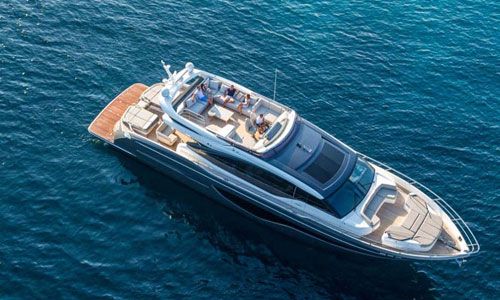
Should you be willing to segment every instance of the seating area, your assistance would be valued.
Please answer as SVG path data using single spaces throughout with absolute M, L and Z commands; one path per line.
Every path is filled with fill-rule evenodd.
M 233 98 L 234 101 L 228 102 L 224 106 L 237 112 L 238 107 L 245 97 L 245 93 L 238 91 Z M 242 107 L 242 112 L 244 116 L 250 117 L 255 108 L 261 101 L 261 99 L 256 97 L 250 97 L 250 105 Z M 214 99 L 215 103 L 222 105 L 225 103 L 222 97 L 227 87 L 223 86 L 219 92 L 215 94 Z
M 207 78 L 202 82 L 209 88 L 209 97 L 213 99 L 213 105 L 203 101 L 196 101 L 192 98 L 193 90 L 177 108 L 177 112 L 193 121 L 201 125 L 201 122 L 210 131 L 215 133 L 220 136 L 231 139 L 235 142 L 240 144 L 248 148 L 252 148 L 258 141 L 254 136 L 256 130 L 255 125 L 255 119 L 261 112 L 266 120 L 270 125 L 277 120 L 279 116 L 285 112 L 285 108 L 261 98 L 250 91 L 238 90 L 234 97 L 234 101 L 228 102 L 224 104 L 223 95 L 230 86 L 216 79 Z M 242 107 L 242 113 L 240 114 L 237 109 L 247 92 L 251 95 L 250 104 Z
M 175 133 L 175 130 L 164 123 L 162 123 L 156 130 L 156 136 L 158 140 L 159 141 L 167 145 L 168 146 L 172 146 L 177 142 L 179 138 L 178 137 Z
M 163 113 L 161 107 L 160 102 L 161 96 L 160 92 L 165 85 L 162 83 L 156 83 L 151 86 L 147 89 L 141 94 L 139 104 L 140 106 L 161 114 Z M 181 95 L 192 92 L 192 90 L 188 90 L 189 85 L 185 85 L 180 88 L 179 93 Z
M 185 105 L 184 109 L 189 111 L 198 115 L 201 115 L 209 105 L 209 102 L 207 101 L 200 101 L 194 100 L 191 96 L 186 99 L 185 101 Z
M 129 106 L 122 118 L 123 123 L 130 127 L 135 131 L 146 136 L 149 134 L 157 123 L 158 119 L 157 115 L 138 105 Z
M 392 225 L 387 228 L 382 236 L 382 240 L 384 244 L 403 249 L 415 251 L 428 251 L 433 247 L 438 238 L 441 233 L 443 223 L 442 218 L 427 205 L 424 200 L 420 199 L 416 194 L 411 193 L 406 196 L 404 208 L 408 212 L 401 225 Z
M 227 124 L 222 127 L 218 126 L 214 124 L 209 124 L 206 128 L 210 131 L 222 137 L 229 138 L 231 138 L 235 132 L 235 126 L 230 124 Z
M 395 203 L 396 199 L 397 190 L 393 187 L 388 185 L 380 188 L 369 202 L 365 206 L 363 209 L 363 214 L 370 220 L 372 228 L 377 228 L 380 223 L 380 218 L 376 215 L 384 203 L 393 204 Z
M 161 112 L 160 101 L 160 92 L 164 85 L 163 83 L 156 83 L 148 88 L 148 89 L 144 91 L 140 98 L 140 102 L 144 108 L 151 108 L 155 110 L 156 111 Z
M 282 115 L 285 111 L 286 110 L 274 103 L 266 101 L 260 101 L 253 107 L 255 116 L 259 116 L 257 115 L 263 114 L 266 121 L 272 123 L 274 123 L 280 115 Z
M 172 147 L 184 137 L 184 141 L 190 139 L 184 135 L 180 135 L 175 130 L 160 120 L 157 114 L 152 112 L 145 108 L 143 108 L 139 103 L 129 107 L 124 114 L 122 118 L 123 124 L 134 131 L 134 132 L 159 142 L 167 146 Z
M 230 139 L 250 149 L 255 146 L 263 135 L 255 135 L 256 129 L 255 121 L 258 115 L 263 114 L 264 118 L 270 126 L 287 110 L 279 105 L 262 98 L 251 91 L 237 88 L 237 93 L 233 96 L 234 100 L 224 104 L 223 95 L 230 85 L 213 78 L 207 78 L 197 77 L 191 86 L 186 84 L 181 88 L 177 97 L 174 101 L 177 101 L 176 110 L 182 116 L 202 126 L 221 137 Z M 163 113 L 160 105 L 161 91 L 165 83 L 156 83 L 143 92 L 138 103 L 129 112 L 124 118 L 124 122 L 131 125 L 135 130 L 144 135 L 148 135 L 154 127 L 159 115 Z M 156 133 L 158 140 L 167 145 L 172 145 L 176 142 L 174 133 L 162 124 L 157 128 Z M 204 83 L 209 89 L 209 98 L 213 99 L 213 106 L 207 101 L 195 101 L 192 96 L 200 83 Z M 242 114 L 238 112 L 238 107 L 247 93 L 251 94 L 249 106 L 242 106 Z

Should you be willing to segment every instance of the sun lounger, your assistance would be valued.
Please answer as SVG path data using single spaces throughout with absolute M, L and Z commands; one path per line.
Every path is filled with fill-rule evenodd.
M 141 107 L 133 105 L 129 107 L 126 111 L 122 119 L 125 124 L 129 126 L 135 131 L 140 133 L 144 135 L 148 135 L 151 131 L 156 123 L 158 119 L 157 115 Z
M 397 248 L 402 248 L 406 250 L 421 251 L 428 251 L 433 247 L 440 234 L 441 234 L 443 222 L 441 217 L 429 207 L 427 205 L 424 200 L 420 199 L 416 194 L 409 194 L 405 203 L 405 208 L 408 212 L 408 213 L 402 225 L 392 225 L 386 230 L 382 238 L 384 244 L 391 245 Z

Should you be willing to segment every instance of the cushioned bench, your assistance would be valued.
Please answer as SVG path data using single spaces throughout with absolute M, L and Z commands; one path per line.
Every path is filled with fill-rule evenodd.
M 394 204 L 396 201 L 397 190 L 393 187 L 383 186 L 376 191 L 376 193 L 372 198 L 365 206 L 363 210 L 363 214 L 370 220 L 372 227 L 376 228 L 380 222 L 380 218 L 376 215 L 384 203 Z
M 156 131 L 157 139 L 161 142 L 169 146 L 172 146 L 178 140 L 178 136 L 176 135 L 175 134 L 175 130 L 171 127 L 169 126 L 164 123 L 162 123 L 157 129 Z
M 202 101 L 193 99 L 192 94 L 188 95 L 187 94 L 187 99 L 185 100 L 183 105 L 180 105 L 177 111 L 179 112 L 180 110 L 184 109 L 201 116 L 204 110 L 209 106 L 208 101 Z M 215 89 L 210 88 L 210 79 L 206 79 L 203 83 L 207 84 L 207 86 L 209 90 L 209 97 L 213 97 L 214 94 L 218 88 L 216 90 L 217 84 L 215 87 L 212 83 L 212 87 Z
M 239 92 L 233 97 L 234 101 L 235 102 L 227 102 L 224 106 L 228 108 L 235 111 L 239 111 L 237 109 L 244 97 L 244 93 L 241 92 L 241 91 L 237 91 Z M 250 105 L 242 107 L 242 112 L 245 116 L 250 117 L 251 114 L 254 110 L 255 105 L 261 101 L 260 98 L 251 97 L 250 100 Z M 224 104 L 223 97 L 224 93 L 222 93 L 218 92 L 214 97 L 214 101 L 220 105 Z
M 406 199 L 405 208 L 408 212 L 401 226 L 397 225 L 393 225 L 388 228 L 387 229 L 382 237 L 383 243 L 393 246 L 397 248 L 402 248 L 407 250 L 422 251 L 427 251 L 432 248 L 441 233 L 443 221 L 439 214 L 428 207 L 424 200 L 420 199 L 416 194 L 409 194 Z
M 234 134 L 235 130 L 235 126 L 230 124 L 226 124 L 224 127 L 220 127 L 214 124 L 211 124 L 206 127 L 208 131 L 210 131 L 223 137 L 225 137 L 229 138 Z
M 189 97 L 189 98 L 185 100 L 185 105 L 184 109 L 189 111 L 198 115 L 201 115 L 203 112 L 208 106 L 208 100 L 206 101 L 195 100 L 191 97 Z
M 256 115 L 258 115 L 263 114 L 264 118 L 267 122 L 274 123 L 279 116 L 285 111 L 285 109 L 274 103 L 267 101 L 261 101 L 255 105 L 253 109 Z
M 163 83 L 157 83 L 151 86 L 142 93 L 140 97 L 140 100 L 144 101 L 149 104 L 156 106 L 159 110 L 160 106 L 160 101 L 161 95 L 160 97 L 160 92 L 164 85 Z
M 122 118 L 122 122 L 129 126 L 134 130 L 144 135 L 148 135 L 151 131 L 156 123 L 158 119 L 157 115 L 141 107 L 135 105 L 128 107 Z

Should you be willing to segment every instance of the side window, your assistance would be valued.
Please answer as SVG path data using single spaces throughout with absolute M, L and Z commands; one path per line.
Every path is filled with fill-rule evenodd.
M 330 211 L 327 207 L 322 200 L 318 199 L 299 188 L 296 188 L 296 190 L 294 196 L 296 198 L 304 201 L 305 202 L 318 208 L 329 212 Z
M 248 164 L 243 161 L 221 155 L 208 152 L 209 148 L 205 151 L 204 146 L 197 144 L 191 144 L 193 150 L 219 166 L 220 167 L 230 172 L 236 172 L 237 175 L 264 189 L 269 192 L 279 196 L 291 197 L 305 202 L 327 212 L 331 212 L 322 200 L 318 199 L 285 180 L 259 167 Z
M 294 185 L 290 184 L 288 181 L 284 180 L 273 174 L 264 170 L 264 169 L 245 163 L 245 162 L 225 157 L 219 157 L 218 158 L 239 171 L 281 192 L 291 196 L 293 195 Z
M 293 195 L 294 186 L 287 181 L 282 179 L 275 175 L 260 168 L 251 166 L 245 171 L 248 171 L 250 176 L 265 182 L 266 184 L 270 185 L 279 190 L 289 195 Z

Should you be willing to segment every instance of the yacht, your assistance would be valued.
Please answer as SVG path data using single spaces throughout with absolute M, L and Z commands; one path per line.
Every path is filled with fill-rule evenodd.
M 182 70 L 173 72 L 162 61 L 167 77 L 160 82 L 149 86 L 137 83 L 127 88 L 105 107 L 87 128 L 94 136 L 178 181 L 236 211 L 294 237 L 320 243 L 329 247 L 376 257 L 415 260 L 462 260 L 479 252 L 480 246 L 468 226 L 452 207 L 425 186 L 380 162 L 356 151 L 327 132 L 303 118 L 293 109 L 230 80 L 196 68 L 189 61 Z

